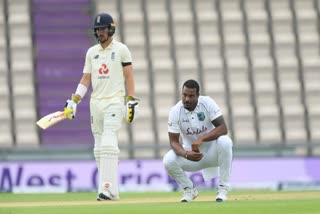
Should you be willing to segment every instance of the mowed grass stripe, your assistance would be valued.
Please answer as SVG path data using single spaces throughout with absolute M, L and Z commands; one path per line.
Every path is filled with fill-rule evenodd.
M 231 201 L 224 203 L 218 203 L 210 201 L 195 201 L 191 203 L 168 202 L 166 203 L 126 203 L 102 203 L 95 205 L 83 205 L 82 203 L 78 203 L 78 205 L 66 205 L 26 207 L 0 207 L 0 213 L 7 214 L 57 214 L 55 213 L 64 214 L 85 214 L 89 213 L 100 214 L 110 213 L 121 214 L 170 214 L 174 213 L 181 214 L 193 214 L 197 213 L 204 214 L 220 213 L 227 214 L 300 214 L 319 214 L 320 206 L 318 202 L 320 199 L 313 199 L 295 200 L 289 199 L 291 200 L 255 200 Z
M 165 203 L 178 202 L 181 196 L 181 192 L 165 193 L 123 193 L 122 198 L 118 201 L 103 201 L 101 202 L 95 201 L 95 193 L 76 193 L 54 194 L 10 194 L 4 193 L 0 199 L 0 207 L 17 207 L 21 206 L 25 207 L 40 206 L 72 206 L 85 205 L 124 204 L 147 203 Z M 266 192 L 253 191 L 251 192 L 230 192 L 229 201 L 252 201 L 283 200 L 297 200 L 320 199 L 320 191 L 311 191 L 303 192 L 305 191 L 293 192 L 272 192 L 274 191 Z M 216 192 L 202 191 L 194 202 L 209 202 L 214 201 L 215 193 Z

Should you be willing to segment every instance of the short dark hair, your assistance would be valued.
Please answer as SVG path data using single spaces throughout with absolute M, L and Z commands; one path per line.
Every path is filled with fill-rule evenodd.
M 192 79 L 185 81 L 182 87 L 182 88 L 184 87 L 193 89 L 196 88 L 196 91 L 198 95 L 200 91 L 200 87 L 198 83 L 198 82 Z

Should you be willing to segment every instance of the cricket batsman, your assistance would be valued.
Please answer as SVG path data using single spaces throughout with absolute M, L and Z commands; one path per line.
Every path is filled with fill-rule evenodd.
M 76 108 L 86 93 L 91 83 L 92 91 L 90 101 L 91 128 L 94 139 L 94 155 L 98 169 L 99 179 L 98 193 L 97 200 L 119 200 L 118 173 L 118 158 L 119 154 L 118 139 L 118 132 L 121 128 L 124 116 L 129 124 L 132 122 L 135 116 L 138 105 L 138 99 L 134 98 L 135 92 L 135 87 L 133 70 L 131 53 L 126 45 L 117 41 L 113 38 L 116 28 L 113 18 L 108 13 L 102 13 L 95 16 L 93 26 L 94 35 L 98 43 L 87 50 L 83 72 L 83 75 L 77 87 L 75 92 L 70 99 L 66 101 L 65 112 L 69 112 L 66 118 L 73 119 L 76 115 Z

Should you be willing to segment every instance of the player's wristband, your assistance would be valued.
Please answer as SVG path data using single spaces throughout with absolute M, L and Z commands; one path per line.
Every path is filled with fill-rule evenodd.
M 82 99 L 85 95 L 87 91 L 87 87 L 84 85 L 80 83 L 79 83 L 76 90 L 75 94 L 80 96 L 81 98 Z
M 186 151 L 185 158 L 188 159 L 188 151 Z
M 72 94 L 72 100 L 77 104 L 79 104 L 81 100 L 80 96 L 75 94 Z

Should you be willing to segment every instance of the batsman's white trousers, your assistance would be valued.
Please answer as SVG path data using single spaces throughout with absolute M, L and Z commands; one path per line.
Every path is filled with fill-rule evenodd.
M 102 99 L 100 100 L 91 98 L 90 102 L 91 120 L 91 127 L 95 142 L 94 149 L 94 153 L 95 157 L 104 157 L 109 155 L 114 156 L 118 156 L 119 152 L 118 141 L 118 132 L 121 127 L 123 122 L 125 109 L 123 97 L 116 97 L 108 99 Z
M 102 193 L 107 194 L 106 190 L 110 193 L 109 197 L 113 200 L 119 200 L 118 177 L 118 158 L 119 154 L 118 139 L 118 132 L 121 127 L 123 122 L 125 109 L 123 97 L 115 97 L 115 98 L 99 100 L 91 98 L 90 102 L 91 118 L 91 127 L 95 142 L 94 147 L 94 154 L 99 174 L 99 178 L 98 193 Z M 109 188 L 105 187 L 106 182 L 111 184 Z
M 231 173 L 232 163 L 232 140 L 228 136 L 224 135 L 219 137 L 218 139 L 210 142 L 206 142 L 207 145 L 204 150 L 201 150 L 204 156 L 200 161 L 192 161 L 188 160 L 181 156 L 176 155 L 176 154 L 172 149 L 165 155 L 163 159 L 163 163 L 169 175 L 176 180 L 181 187 L 183 189 L 187 187 L 193 187 L 193 184 L 190 178 L 186 175 L 185 171 L 189 172 L 193 172 L 198 171 L 205 169 L 209 169 L 213 167 L 219 167 L 220 173 L 219 186 L 224 186 L 225 189 L 229 190 L 229 182 Z

